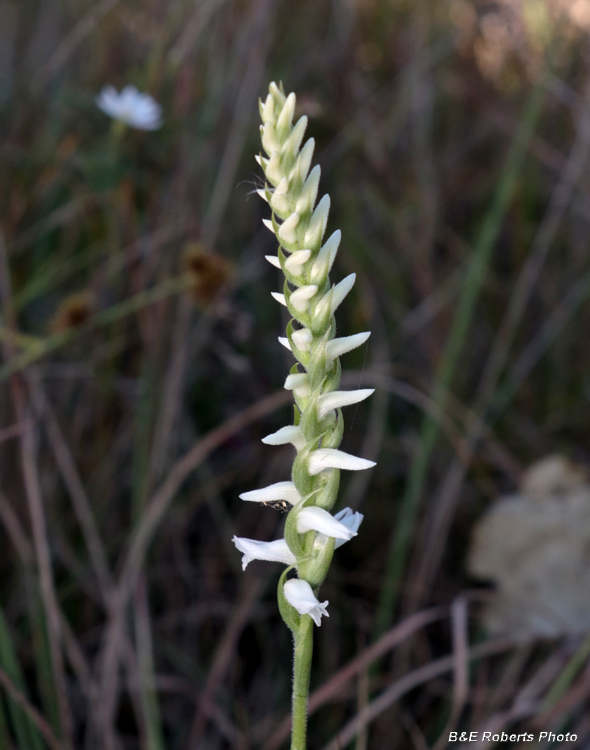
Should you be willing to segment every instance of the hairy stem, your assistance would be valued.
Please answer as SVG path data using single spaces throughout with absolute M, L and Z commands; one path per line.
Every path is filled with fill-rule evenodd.
M 313 647 L 313 622 L 310 616 L 302 616 L 299 629 L 294 635 L 294 668 L 292 706 L 292 725 L 291 750 L 306 750 L 307 709 L 309 693 L 310 675 Z

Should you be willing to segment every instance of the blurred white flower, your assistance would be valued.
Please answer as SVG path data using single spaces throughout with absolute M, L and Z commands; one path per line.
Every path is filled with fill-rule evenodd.
M 329 617 L 327 610 L 328 601 L 320 603 L 313 593 L 311 586 L 307 581 L 298 579 L 290 579 L 285 584 L 283 589 L 286 600 L 302 615 L 309 615 L 314 621 L 317 626 L 321 626 L 321 616 Z
M 106 85 L 95 100 L 98 107 L 105 113 L 114 119 L 141 130 L 151 131 L 160 128 L 162 124 L 161 116 L 162 110 L 160 105 L 148 94 L 139 92 L 135 86 L 129 85 L 125 86 L 120 93 L 111 85 Z

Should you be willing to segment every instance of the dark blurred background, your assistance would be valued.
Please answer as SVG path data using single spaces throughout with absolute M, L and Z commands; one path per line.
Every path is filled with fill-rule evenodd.
M 232 535 L 270 540 L 282 535 L 282 514 L 238 500 L 239 493 L 289 478 L 292 449 L 267 447 L 259 439 L 291 421 L 290 394 L 281 388 L 292 360 L 276 340 L 288 322 L 269 294 L 282 288 L 279 272 L 263 260 L 276 246 L 261 222 L 269 210 L 253 191 L 261 185 L 257 102 L 273 79 L 296 92 L 332 204 L 328 231 L 344 232 L 332 280 L 356 272 L 357 285 L 337 315 L 341 335 L 372 330 L 368 345 L 344 357 L 344 386 L 377 388 L 371 400 L 347 410 L 343 450 L 378 461 L 376 470 L 343 477 L 340 502 L 366 514 L 358 537 L 339 551 L 321 593 L 331 615 L 316 632 L 309 748 L 440 750 L 452 731 L 576 733 L 577 741 L 535 741 L 535 747 L 590 747 L 590 601 L 590 498 L 585 467 L 590 458 L 590 178 L 590 0 L 298 0 L 0 0 L 0 747 L 4 750 L 218 750 L 275 750 L 287 746 L 292 643 L 275 605 L 278 565 L 254 561 L 244 574 Z M 136 86 L 161 104 L 163 127 L 152 132 L 116 128 L 94 101 L 106 84 Z M 531 747 L 521 738 L 502 745 Z

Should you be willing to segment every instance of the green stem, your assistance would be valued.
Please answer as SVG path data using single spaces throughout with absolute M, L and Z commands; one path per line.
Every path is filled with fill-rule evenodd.
M 307 708 L 309 693 L 310 675 L 313 647 L 313 622 L 310 616 L 306 615 L 301 617 L 301 623 L 298 631 L 294 633 L 294 669 L 292 707 L 292 723 L 291 750 L 306 750 Z

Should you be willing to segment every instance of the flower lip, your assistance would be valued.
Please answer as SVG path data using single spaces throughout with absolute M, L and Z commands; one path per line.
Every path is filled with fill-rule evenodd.
M 360 512 L 355 512 L 350 508 L 347 507 L 335 514 L 334 518 L 357 534 L 364 517 Z M 346 540 L 341 539 L 337 539 L 335 543 L 335 549 L 337 549 L 344 544 Z
M 321 616 L 329 616 L 327 611 L 328 601 L 322 603 L 316 598 L 310 585 L 307 581 L 299 579 L 289 579 L 284 585 L 283 590 L 286 600 L 302 615 L 309 615 L 318 627 L 321 625 Z
M 149 131 L 159 129 L 162 124 L 161 115 L 162 111 L 161 107 L 152 96 L 146 93 L 139 92 L 135 86 L 129 85 L 125 86 L 120 93 L 111 85 L 106 85 L 101 91 L 99 95 L 95 98 L 95 102 L 99 109 L 112 118 L 138 129 Z

